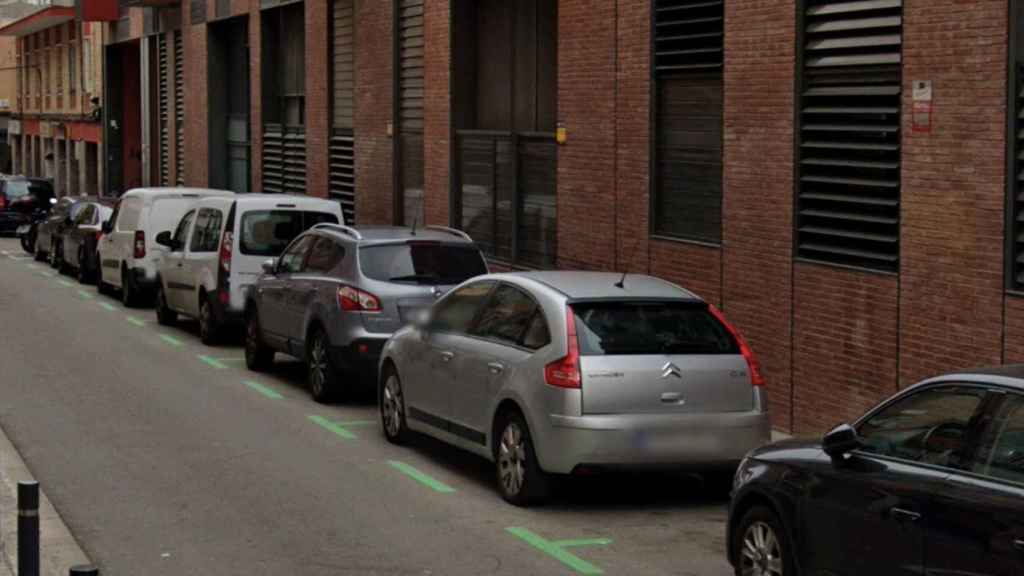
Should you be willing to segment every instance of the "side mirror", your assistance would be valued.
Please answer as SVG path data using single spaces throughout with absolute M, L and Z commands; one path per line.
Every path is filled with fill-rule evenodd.
M 108 219 L 102 223 L 101 229 L 104 234 L 107 234 L 111 233 L 113 229 L 113 225 L 112 221 Z
M 863 446 L 863 443 L 855 429 L 848 424 L 841 424 L 823 436 L 822 447 L 824 452 L 834 459 L 839 458 Z
M 277 258 L 271 258 L 266 260 L 262 264 L 262 268 L 264 273 L 274 275 L 277 263 Z
M 170 231 L 163 231 L 156 236 L 155 241 L 159 245 L 167 247 L 173 251 L 176 247 L 176 243 L 172 237 Z

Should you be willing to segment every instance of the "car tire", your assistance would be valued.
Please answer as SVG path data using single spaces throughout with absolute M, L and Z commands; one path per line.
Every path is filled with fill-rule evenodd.
M 404 399 L 400 377 L 394 367 L 389 366 L 382 375 L 379 400 L 382 428 L 385 437 L 388 442 L 398 445 L 404 444 L 408 440 L 409 430 L 407 426 Z
M 329 340 L 325 331 L 321 328 L 315 328 L 310 334 L 307 343 L 307 378 L 311 394 L 314 400 L 319 403 L 328 403 L 340 397 L 337 374 L 331 358 Z
M 761 506 L 755 506 L 746 512 L 737 527 L 733 540 L 736 546 L 734 571 L 736 576 L 745 576 L 751 574 L 765 574 L 771 576 L 791 576 L 795 574 L 795 566 L 792 555 L 792 548 L 787 535 L 777 515 L 771 509 Z
M 43 262 L 47 260 L 47 253 L 41 250 L 40 242 L 38 240 L 38 234 L 35 243 L 35 249 L 34 260 L 38 262 Z
M 56 239 L 53 240 L 51 240 L 51 245 L 50 250 L 48 254 L 48 263 L 52 269 L 59 270 L 59 256 L 58 247 L 59 245 Z
M 203 344 L 210 346 L 216 345 L 219 341 L 219 327 L 214 316 L 213 305 L 208 295 L 204 294 L 200 295 L 199 306 L 199 319 L 200 338 Z
M 97 293 L 104 295 L 108 295 L 112 293 L 112 287 L 104 281 L 103 274 L 102 263 L 97 252 L 97 262 L 99 266 L 96 272 L 96 283 Z
M 535 452 L 530 431 L 522 414 L 517 410 L 506 410 L 495 428 L 498 432 L 494 442 L 496 476 L 499 490 L 506 501 L 516 506 L 524 507 L 541 504 L 547 499 L 550 488 L 550 478 L 541 468 Z
M 257 312 L 253 310 L 246 316 L 245 361 L 248 369 L 259 372 L 266 371 L 270 369 L 273 363 L 275 352 L 263 342 L 262 333 Z
M 714 497 L 728 499 L 731 494 L 736 468 L 729 468 L 729 469 L 706 472 L 702 474 L 705 491 Z
M 122 268 L 121 273 L 121 290 L 122 302 L 125 307 L 130 308 L 134 307 L 138 304 L 138 299 L 137 289 L 133 280 L 132 275 L 128 273 L 127 269 Z
M 63 242 L 61 241 L 59 245 L 58 257 L 57 264 L 57 268 L 60 273 L 66 275 L 70 275 L 72 270 L 68 264 L 64 250 Z
M 85 285 L 90 284 L 91 279 L 87 265 L 86 257 L 84 248 L 80 248 L 78 252 L 78 265 L 76 271 L 76 276 L 79 283 Z
M 159 278 L 157 284 L 156 302 L 155 304 L 157 320 L 160 325 L 167 326 L 172 326 L 176 324 L 178 318 L 178 314 L 167 306 L 166 295 L 162 282 Z
M 34 232 L 29 234 L 23 235 L 20 239 L 21 245 L 24 251 L 30 255 L 36 255 L 36 247 L 35 236 Z

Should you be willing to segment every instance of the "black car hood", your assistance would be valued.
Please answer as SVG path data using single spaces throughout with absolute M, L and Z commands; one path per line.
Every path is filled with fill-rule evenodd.
M 775 462 L 780 461 L 795 461 L 818 460 L 823 456 L 820 439 L 814 438 L 794 438 L 767 445 L 753 451 L 750 456 L 759 460 Z

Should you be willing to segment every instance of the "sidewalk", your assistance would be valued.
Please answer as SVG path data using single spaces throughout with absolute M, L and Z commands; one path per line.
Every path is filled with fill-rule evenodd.
M 17 565 L 17 482 L 33 479 L 21 457 L 0 426 L 0 576 L 14 576 L 14 569 Z M 40 498 L 40 520 L 41 576 L 67 576 L 70 567 L 90 562 L 45 494 L 44 486 Z

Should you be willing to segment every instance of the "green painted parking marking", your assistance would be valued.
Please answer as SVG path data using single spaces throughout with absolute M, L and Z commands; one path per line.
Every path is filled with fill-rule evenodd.
M 356 438 L 354 434 L 343 427 L 321 416 L 315 415 L 308 416 L 309 420 L 330 431 L 340 437 L 347 440 L 352 440 Z
M 565 550 L 565 548 L 571 547 L 605 545 L 612 543 L 611 539 L 603 538 L 572 540 L 550 541 L 524 528 L 516 527 L 508 527 L 506 531 L 526 542 L 536 549 L 554 558 L 573 569 L 577 573 L 587 575 L 598 575 L 603 574 L 603 570 L 592 564 Z
M 242 383 L 255 390 L 264 396 L 271 399 L 277 400 L 284 398 L 281 394 L 269 387 L 260 383 L 248 380 L 246 380 Z
M 127 316 L 126 321 L 138 327 L 145 327 L 146 323 L 142 320 L 132 316 Z
M 56 276 L 57 275 L 53 272 L 47 271 L 43 271 L 42 270 L 41 275 L 48 278 L 55 278 Z
M 174 347 L 179 347 L 183 346 L 183 342 L 180 340 L 172 336 L 164 334 L 160 334 L 160 339 Z
M 112 312 L 117 310 L 117 308 L 111 304 L 106 302 L 100 302 L 99 305 L 107 311 Z
M 222 362 L 244 362 L 246 358 L 242 357 L 233 356 L 231 357 L 213 357 L 213 359 Z
M 225 369 L 229 367 L 216 359 L 212 357 L 204 355 L 196 355 L 200 360 L 208 365 L 213 368 L 218 369 Z
M 455 493 L 455 489 L 439 481 L 409 465 L 398 461 L 388 461 L 389 465 L 402 473 L 440 493 Z
M 81 298 L 88 300 L 90 300 L 94 298 L 93 294 L 90 293 L 83 290 L 79 290 L 78 293 Z
M 68 281 L 63 279 L 59 279 L 58 282 L 61 286 L 66 287 L 72 287 L 74 284 Z

